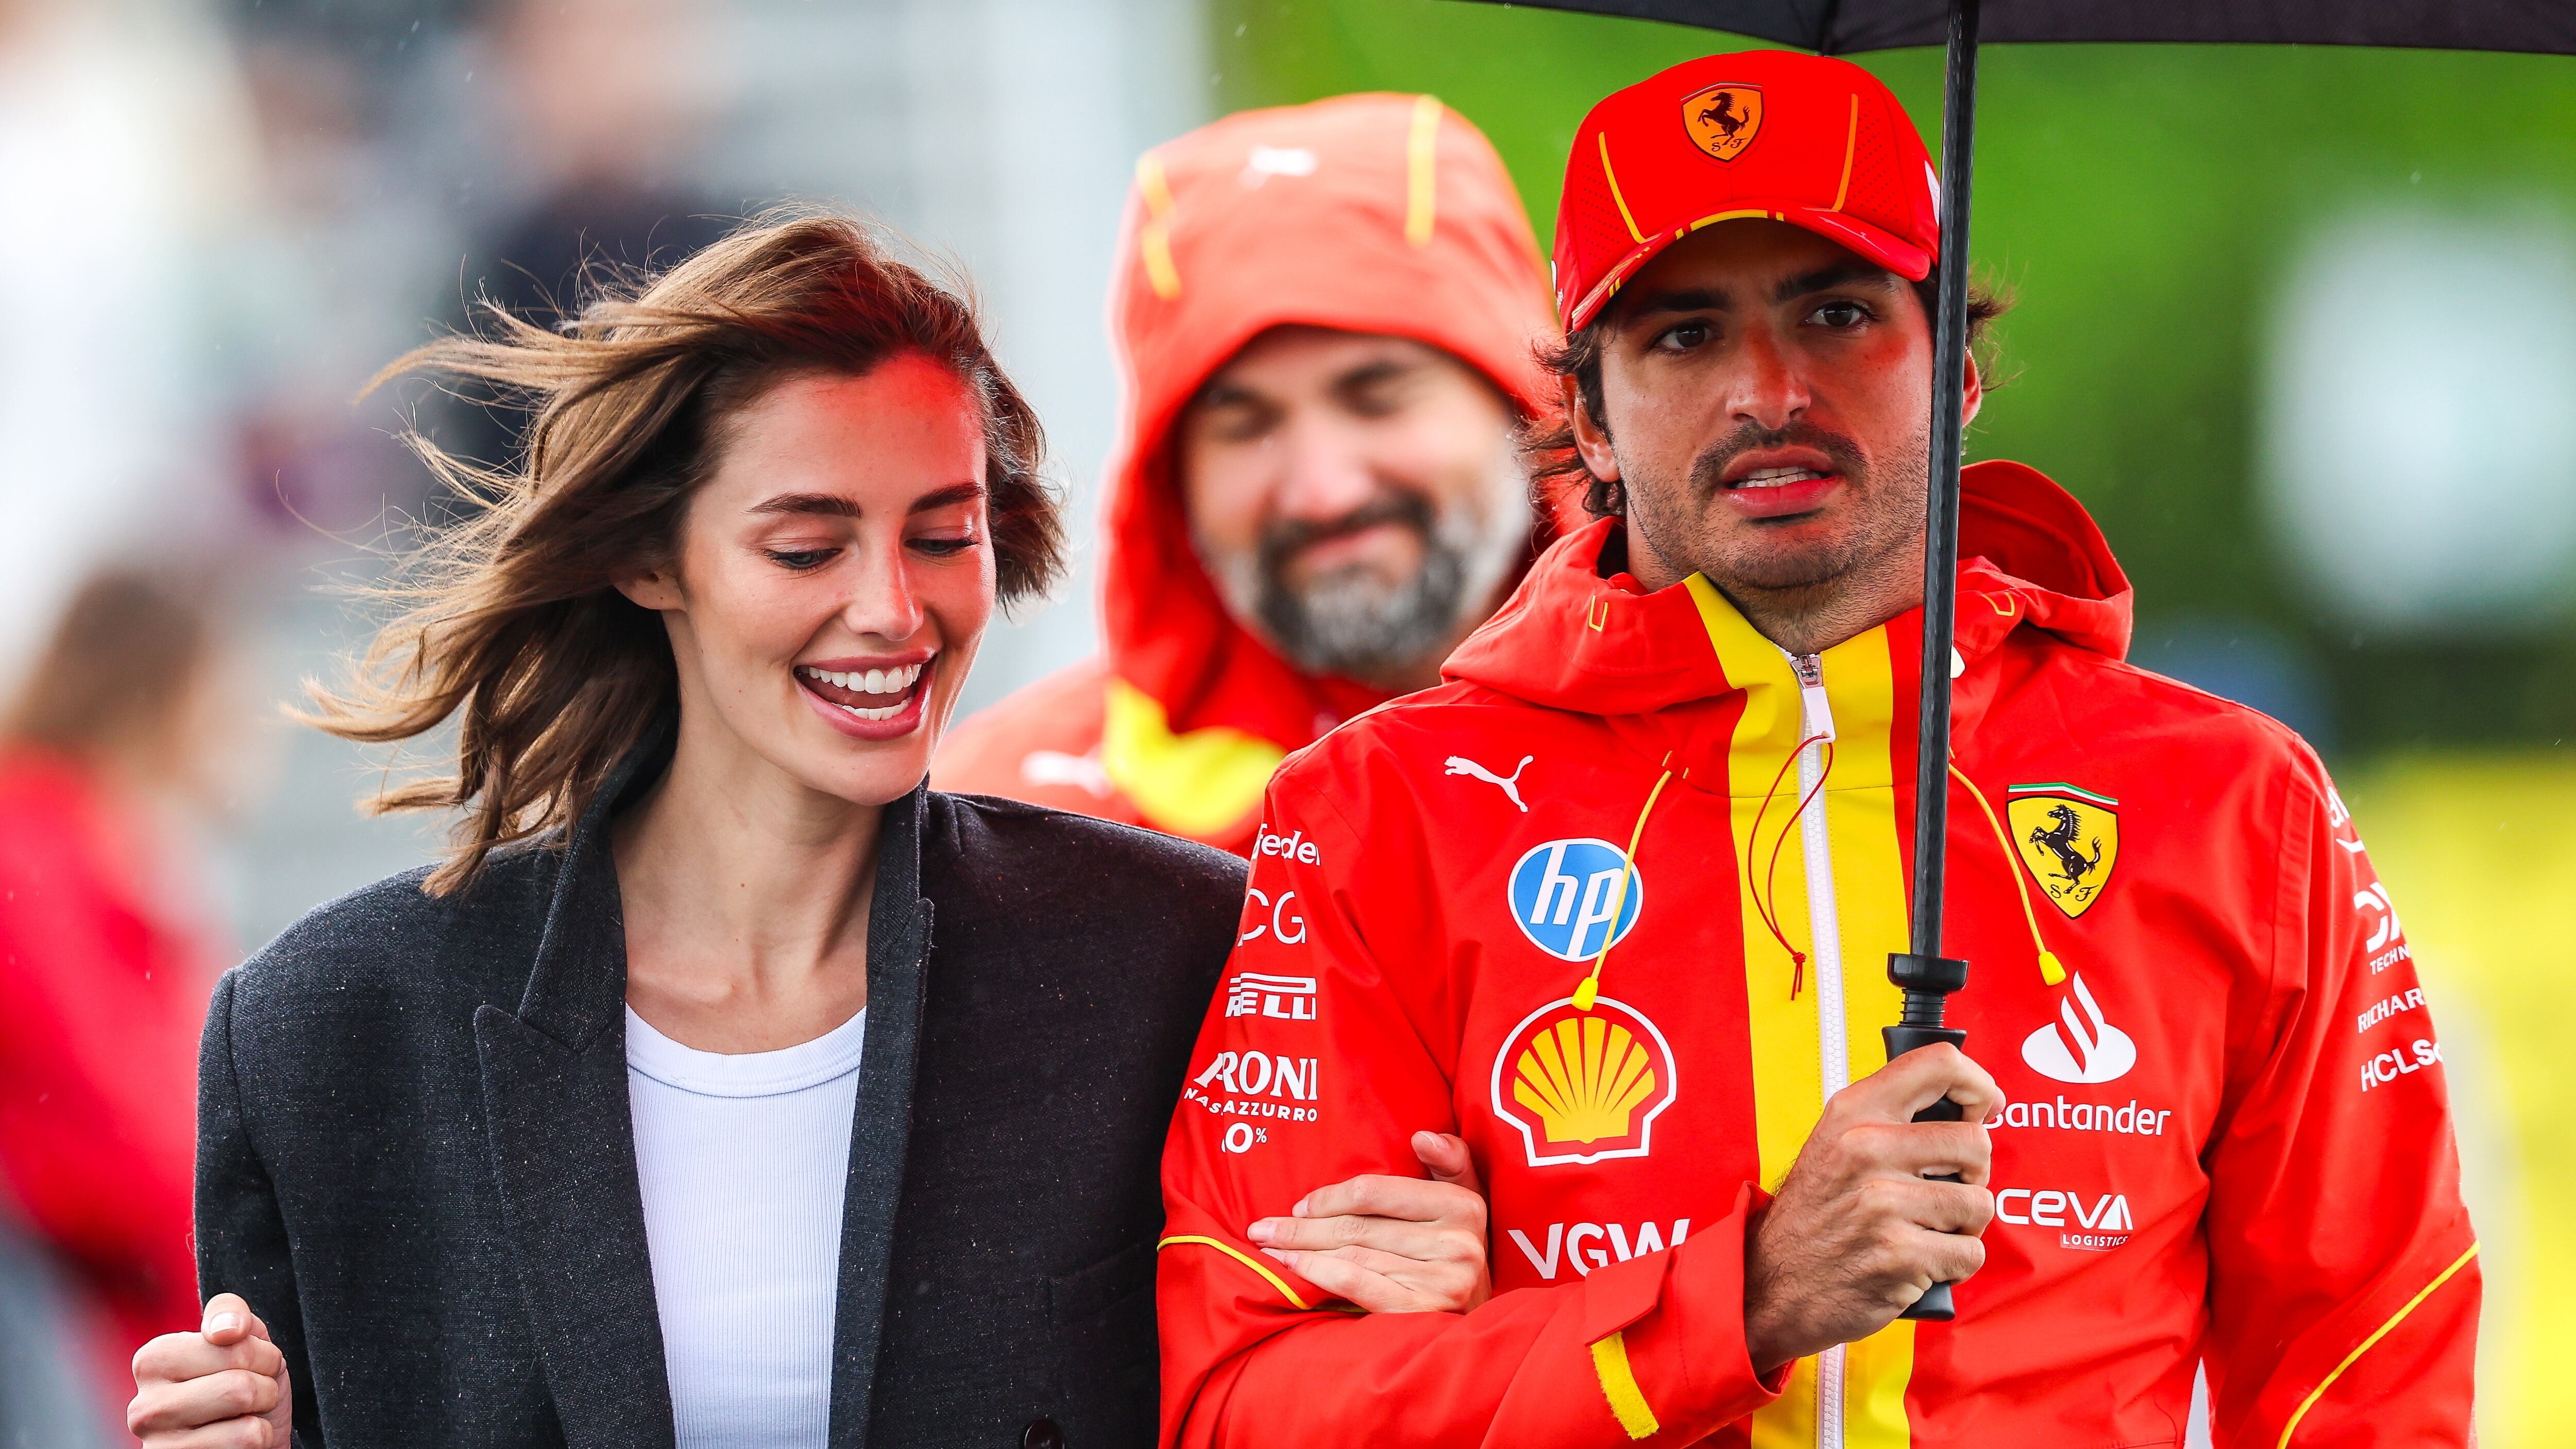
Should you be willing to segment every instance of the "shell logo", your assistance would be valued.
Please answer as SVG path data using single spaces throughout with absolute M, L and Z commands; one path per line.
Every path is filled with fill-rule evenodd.
M 1515 1027 L 1496 1055 L 1492 1075 L 1492 1106 L 1496 1116 L 1520 1132 L 1530 1165 L 1583 1164 L 1649 1154 L 1653 1120 L 1676 1100 L 1678 1085 L 1672 1054 L 1659 1029 L 1637 1009 L 1605 996 L 1597 999 L 1591 1012 L 1576 1011 L 1569 996 L 1539 1008 Z

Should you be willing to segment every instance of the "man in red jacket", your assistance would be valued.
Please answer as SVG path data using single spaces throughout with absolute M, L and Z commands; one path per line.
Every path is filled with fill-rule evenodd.
M 1534 241 L 1508 174 L 1476 128 L 1429 96 L 1359 95 L 1230 116 L 1151 151 L 1140 161 L 1109 313 L 1126 380 L 1124 434 L 1112 463 L 1105 517 L 1104 654 L 1032 684 L 954 730 L 933 768 L 939 788 L 1000 794 L 1155 828 L 1249 854 L 1263 788 L 1285 754 L 1385 698 L 1436 683 L 1438 664 L 1497 603 L 1532 555 L 1528 480 L 1512 440 L 1517 424 L 1554 396 L 1535 351 L 1555 335 Z
M 2467 1444 L 2478 1270 L 2459 1194 L 2440 1049 L 2394 909 L 2322 768 L 2295 735 L 2255 713 L 2125 665 L 2132 593 L 2082 507 L 2030 468 L 1989 461 L 1965 474 L 1956 654 L 1950 945 L 1977 968 L 1951 1010 L 1977 1060 L 1937 1047 L 1880 1067 L 1878 1030 L 1898 1017 L 1884 961 L 1906 945 L 1932 335 L 1920 288 L 1938 252 L 1936 183 L 1918 135 L 1886 89 L 1846 62 L 1772 52 L 1695 60 L 1608 98 L 1576 133 L 1556 245 L 1568 472 L 1601 518 L 1550 548 L 1502 610 L 1448 661 L 1443 685 L 1356 719 L 1290 760 L 1268 791 L 1241 935 L 1169 1137 L 1160 1293 L 1167 1445 L 2177 1445 L 2203 1363 L 2223 1445 Z M 1372 1186 L 1306 1191 L 1357 1174 L 1417 1178 L 1407 1136 L 1425 1125 L 1462 1135 L 1489 1194 L 1495 1297 L 1466 1313 L 1348 1314 L 1386 1262 L 1343 1243 Z M 1934 1280 L 1958 1280 L 1953 1324 L 1895 1318 Z M 1909 1120 L 1943 1095 L 1968 1108 L 1967 1124 Z

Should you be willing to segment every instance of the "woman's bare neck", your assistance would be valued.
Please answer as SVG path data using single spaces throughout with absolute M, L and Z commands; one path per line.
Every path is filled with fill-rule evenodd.
M 681 743 L 663 780 L 612 827 L 628 957 L 627 1003 L 657 1030 L 694 1049 L 731 1053 L 776 1050 L 815 1038 L 846 1021 L 865 1004 L 867 937 L 882 808 L 854 804 L 804 786 L 731 740 L 693 738 L 684 719 Z

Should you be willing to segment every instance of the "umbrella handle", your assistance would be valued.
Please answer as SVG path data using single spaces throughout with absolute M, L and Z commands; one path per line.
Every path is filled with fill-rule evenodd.
M 1901 1024 L 1881 1029 L 1890 1061 L 1907 1052 L 1940 1043 L 1963 1048 L 1967 1032 L 1944 1025 L 1946 995 L 1964 985 L 1969 964 L 1962 960 L 1899 953 L 1891 955 L 1887 975 L 1903 991 L 1903 1018 Z M 1956 1316 L 1950 1283 L 1936 1283 L 1898 1316 L 1906 1320 L 1947 1322 Z M 1912 1121 L 1963 1121 L 1963 1108 L 1946 1097 L 1915 1113 Z M 1927 1179 L 1945 1182 L 1960 1181 L 1954 1174 Z
M 1956 1317 L 1951 1283 L 1937 1282 L 1930 1285 L 1919 1299 L 1900 1313 L 1900 1318 L 1908 1320 L 1948 1322 Z M 1962 1120 L 1963 1114 L 1959 1104 L 1945 1098 L 1915 1114 L 1913 1120 L 1918 1122 Z M 1955 1045 L 1964 1042 L 1964 1031 L 1951 1030 L 1944 1033 L 1942 1039 L 1949 1040 Z M 1955 1173 L 1926 1178 L 1930 1181 L 1956 1183 L 1961 1180 Z

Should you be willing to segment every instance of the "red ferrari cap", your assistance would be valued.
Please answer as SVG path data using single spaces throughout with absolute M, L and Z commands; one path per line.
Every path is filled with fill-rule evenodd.
M 1739 218 L 1771 218 L 1812 230 L 1917 282 L 1928 275 L 1938 252 L 1938 179 L 1911 119 L 1878 78 L 1848 61 L 1784 51 L 1749 51 L 1688 61 L 1604 98 L 1585 118 L 1571 150 L 1557 223 L 1553 268 L 1559 315 L 1569 333 L 1587 324 L 1624 281 L 1673 242 L 1704 226 Z

